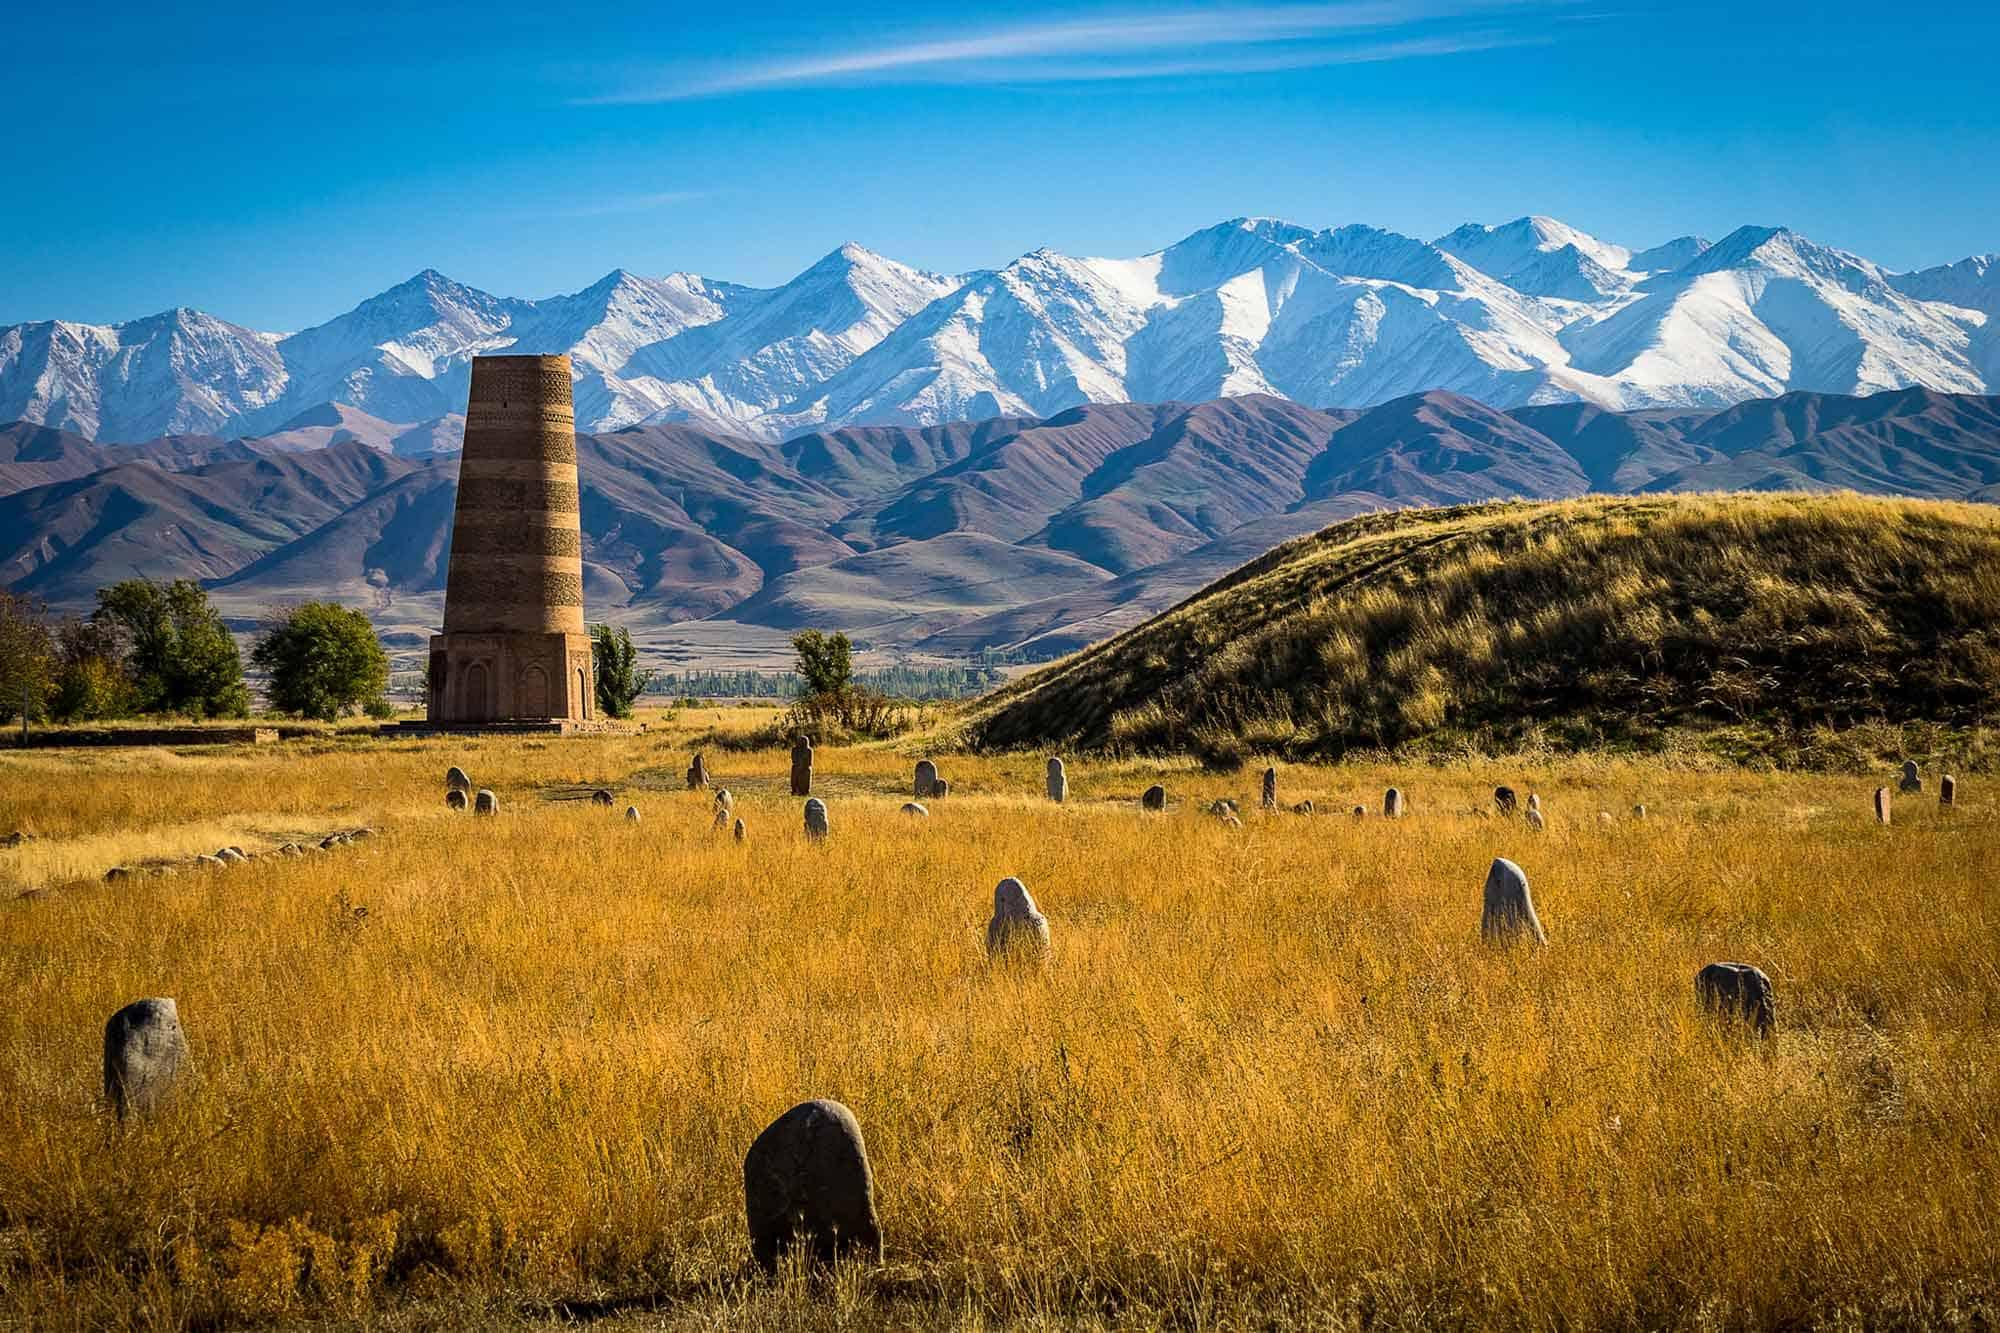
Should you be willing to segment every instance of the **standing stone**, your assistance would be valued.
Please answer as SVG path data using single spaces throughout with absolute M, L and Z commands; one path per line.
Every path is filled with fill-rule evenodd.
M 1538 793 L 1531 792 L 1528 797 L 1527 804 L 1527 809 L 1532 812 L 1539 814 L 1542 810 L 1541 804 Z
M 189 1059 L 188 1045 L 178 1018 L 176 1002 L 171 998 L 148 998 L 134 1001 L 112 1015 L 104 1030 L 103 1076 L 106 1097 L 121 1120 L 130 1112 L 147 1113 L 165 1102 Z
M 1495 788 L 1494 797 L 1494 804 L 1497 811 L 1501 816 L 1510 817 L 1516 813 L 1517 807 L 1517 799 L 1516 794 L 1512 788 L 1505 786 L 1500 786 Z
M 1391 787 L 1385 791 L 1382 810 L 1383 818 L 1396 819 L 1402 817 L 1404 810 L 1403 796 L 1399 788 Z
M 1704 1008 L 1722 1015 L 1752 1022 L 1760 1036 L 1769 1036 L 1775 1026 L 1775 999 L 1769 978 L 1757 967 L 1733 962 L 1718 962 L 1706 966 L 1698 972 L 1695 982 L 1698 999 Z
M 938 780 L 938 772 L 934 762 L 925 758 L 916 763 L 913 784 L 913 796 L 920 801 L 930 797 Z
M 613 794 L 607 789 L 596 789 L 589 798 L 593 804 L 606 807 L 612 806 L 616 802 Z
M 901 810 L 902 814 L 916 818 L 926 818 L 929 813 L 927 807 L 916 801 L 903 803 Z
M 754 1261 L 767 1272 L 775 1271 L 781 1254 L 795 1245 L 806 1245 L 812 1263 L 827 1263 L 850 1251 L 880 1262 L 882 1241 L 874 1203 L 874 1181 L 860 1129 L 852 1113 L 838 1101 L 816 1100 L 797 1105 L 767 1127 L 752 1144 L 743 1162 L 746 1213 Z
M 1265 769 L 1262 778 L 1260 806 L 1263 810 L 1268 812 L 1277 810 L 1277 772 L 1274 765 Z
M 1311 815 L 1315 813 L 1315 805 L 1311 799 L 1303 799 L 1292 806 L 1292 812 L 1296 815 Z
M 458 766 L 453 766 L 448 769 L 446 780 L 448 789 L 470 791 L 472 787 L 468 775 Z
M 1367 817 L 1367 807 L 1362 804 L 1356 804 L 1351 811 L 1352 816 L 1358 819 Z
M 1876 788 L 1874 799 L 1875 818 L 1878 824 L 1887 825 L 1892 822 L 1891 811 L 1891 797 L 1889 789 L 1885 787 Z
M 1537 808 L 1531 806 L 1525 813 L 1524 820 L 1529 829 L 1536 832 L 1542 832 L 1545 828 L 1545 821 L 1542 812 Z
M 452 788 L 447 790 L 446 803 L 449 809 L 462 811 L 468 808 L 468 796 L 465 790 L 457 788 Z
M 1940 778 L 1939 801 L 1941 807 L 1951 807 L 1955 805 L 1956 784 L 1955 779 L 1952 775 L 1947 774 Z
M 1635 820 L 1644 820 L 1647 816 L 1647 807 L 1642 803 L 1634 805 L 1632 813 Z
M 818 798 L 810 798 L 804 804 L 804 828 L 808 838 L 815 841 L 823 840 L 830 834 L 828 812 L 825 802 Z
M 932 799 L 940 799 L 949 794 L 949 784 L 947 780 L 940 778 L 933 783 Z
M 1064 761 L 1059 757 L 1051 757 L 1047 763 L 1046 787 L 1048 799 L 1059 803 L 1067 801 L 1067 782 Z
M 727 831 L 731 826 L 734 811 L 729 807 L 718 804 L 715 808 L 712 828 L 717 831 Z
M 719 810 L 728 811 L 733 811 L 733 794 L 728 788 L 718 788 L 714 795 L 714 804 Z
M 735 841 L 740 845 L 746 841 L 747 834 L 746 825 L 740 817 L 734 821 L 733 836 Z
M 106 871 L 103 877 L 104 882 L 111 883 L 123 881 L 129 879 L 132 873 L 129 868 L 122 866 L 113 866 Z
M 1918 764 L 1913 760 L 1906 760 L 1903 766 L 1899 787 L 1901 792 L 1908 794 L 1920 793 L 1923 785 Z
M 496 795 L 489 789 L 480 789 L 475 797 L 474 808 L 474 815 L 492 816 L 498 814 L 499 806 Z
M 697 753 L 693 757 L 686 774 L 686 785 L 689 790 L 696 790 L 706 788 L 710 782 L 703 754 Z
M 1164 811 L 1166 804 L 1166 790 L 1162 785 L 1157 784 L 1147 787 L 1141 798 L 1142 809 L 1149 811 Z
M 791 794 L 796 797 L 805 797 L 811 794 L 814 755 L 812 741 L 803 731 L 795 735 L 791 752 L 791 775 L 790 782 Z
M 1504 858 L 1495 858 L 1484 885 L 1481 936 L 1490 943 L 1511 944 L 1524 935 L 1530 936 L 1537 945 L 1546 944 L 1546 937 L 1533 905 L 1527 877 L 1517 864 Z
M 994 894 L 994 910 L 986 935 L 986 947 L 989 958 L 997 959 L 1011 953 L 1042 962 L 1049 956 L 1051 944 L 1047 919 L 1038 911 L 1023 882 L 1011 876 L 999 881 Z
M 625 820 L 629 823 L 639 823 L 641 818 L 640 813 L 635 806 L 628 806 L 624 815 Z

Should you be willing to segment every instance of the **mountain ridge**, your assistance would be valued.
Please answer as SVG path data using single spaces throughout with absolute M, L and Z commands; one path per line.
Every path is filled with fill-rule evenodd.
M 45 321 L 0 327 L 0 420 L 25 420 L 107 443 L 141 443 L 169 433 L 261 436 L 330 407 L 355 410 L 390 427 L 449 435 L 463 403 L 471 356 L 503 350 L 571 355 L 580 428 L 596 433 L 667 421 L 767 441 L 858 425 L 934 426 L 1006 415 L 1047 417 L 1085 402 L 1204 401 L 1254 392 L 1321 409 L 1364 409 L 1428 389 L 1451 390 L 1502 409 L 1572 400 L 1625 411 L 1654 407 L 1717 407 L 1791 391 L 1862 393 L 1915 385 L 1957 393 L 2000 393 L 2000 263 L 1985 255 L 1902 275 L 1779 226 L 1742 226 L 1714 242 L 1688 235 L 1635 251 L 1541 215 L 1492 226 L 1471 222 L 1429 242 L 1359 223 L 1317 230 L 1275 218 L 1231 218 L 1135 259 L 1072 257 L 1044 246 L 997 267 L 953 276 L 927 272 L 846 241 L 779 287 L 756 288 L 681 271 L 654 278 L 617 268 L 578 292 L 536 299 L 491 295 L 428 268 L 318 325 L 285 334 L 260 332 L 185 306 L 116 325 Z
M 1620 414 L 1580 402 L 1501 409 L 1445 390 L 1405 396 L 1368 410 L 1323 411 L 1266 394 L 1170 403 L 1083 404 L 1055 414 L 923 427 L 848 427 L 772 442 L 675 422 L 578 436 L 586 599 L 594 616 L 626 623 L 647 643 L 687 620 L 713 619 L 776 634 L 809 622 L 900 651 L 957 655 L 994 651 L 1049 657 L 1134 624 L 1273 546 L 1364 511 L 1605 492 L 1838 489 L 1975 501 L 2000 499 L 2000 398 L 1909 388 L 1864 397 L 1799 393 L 1718 409 L 1648 409 Z M 346 409 L 258 440 L 182 436 L 116 447 L 21 422 L 0 431 L 0 583 L 68 610 L 87 610 L 97 588 L 136 573 L 204 578 L 231 617 L 250 621 L 272 604 L 323 595 L 366 607 L 384 630 L 417 642 L 439 622 L 456 479 L 455 451 L 404 452 L 358 412 Z

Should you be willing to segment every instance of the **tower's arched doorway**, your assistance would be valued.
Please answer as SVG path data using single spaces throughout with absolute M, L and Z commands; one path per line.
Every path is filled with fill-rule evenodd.
M 516 715 L 528 718 L 545 718 L 549 716 L 549 683 L 547 674 L 540 665 L 530 665 L 522 673 L 517 699 Z
M 489 680 L 486 666 L 480 662 L 473 662 L 465 668 L 460 686 L 461 716 L 468 721 L 476 722 L 490 720 L 492 716 Z

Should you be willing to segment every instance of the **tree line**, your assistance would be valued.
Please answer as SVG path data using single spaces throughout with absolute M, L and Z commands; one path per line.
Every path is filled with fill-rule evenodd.
M 236 638 L 197 582 L 186 578 L 163 583 L 141 576 L 98 590 L 95 608 L 86 616 L 53 617 L 35 600 L 0 590 L 0 718 L 29 717 L 64 723 L 103 721 L 150 715 L 211 719 L 247 717 L 253 702 Z M 270 611 L 250 651 L 251 664 L 264 674 L 264 690 L 273 711 L 327 721 L 357 710 L 387 717 L 388 658 L 365 614 L 328 602 L 307 602 Z
M 0 719 L 30 718 L 65 723 L 96 722 L 151 715 L 211 719 L 248 717 L 253 701 L 236 638 L 196 580 L 158 581 L 140 576 L 98 590 L 96 607 L 86 616 L 53 617 L 35 600 L 0 589 Z M 850 726 L 871 723 L 894 702 L 965 698 L 1001 682 L 998 665 L 906 666 L 855 672 L 847 636 L 808 630 L 793 639 L 796 663 L 792 672 L 718 671 L 663 673 L 641 670 L 630 633 L 621 626 L 591 625 L 598 713 L 623 719 L 648 691 L 678 698 L 723 696 L 787 699 L 830 713 Z M 389 659 L 365 612 L 322 600 L 268 610 L 249 654 L 272 712 L 329 722 L 356 712 L 391 717 Z

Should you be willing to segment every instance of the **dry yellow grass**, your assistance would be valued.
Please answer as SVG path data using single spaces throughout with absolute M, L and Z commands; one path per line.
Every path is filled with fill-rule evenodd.
M 1808 1322 L 1930 1325 L 2000 1318 L 2000 882 L 2000 818 L 1978 785 L 1948 814 L 1930 796 L 1899 798 L 1893 827 L 1869 822 L 1870 780 L 1675 771 L 1629 762 L 1283 769 L 1283 796 L 1341 810 L 1401 785 L 1416 810 L 1405 822 L 1254 815 L 1255 775 L 1073 762 L 1069 807 L 1041 802 L 1038 756 L 945 757 L 953 791 L 923 823 L 900 817 L 911 755 L 823 748 L 817 764 L 835 835 L 807 844 L 780 751 L 709 754 L 751 829 L 746 847 L 710 834 L 707 797 L 677 790 L 693 728 L 756 725 L 769 715 L 731 709 L 630 739 L 0 756 L 0 824 L 40 835 L 0 857 L 0 877 L 45 890 L 0 908 L 0 1322 L 45 1328 L 232 1324 L 269 1318 L 400 1325 L 487 1324 L 593 1314 L 677 1326 L 1212 1325 L 1763 1326 Z M 888 1263 L 829 1282 L 748 1279 L 739 1163 L 758 1128 L 806 1097 L 835 1096 L 856 1110 L 877 1167 Z M 200 1075 L 158 1121 L 115 1134 L 97 1093 L 101 1025 L 125 1001 L 176 996 Z M 333 853 L 103 886 L 108 862 L 363 823 L 383 835 Z M 1692 974 L 1717 958 L 1755 962 L 1777 983 L 1780 1033 L 1764 1046 L 1720 1032 L 1694 1009 Z M 1052 920 L 1057 955 L 1047 972 L 988 970 L 979 947 L 994 883 L 1018 873 Z M 1492 952 L 1478 943 L 1479 885 L 1496 853 L 1527 869 L 1552 943 L 1541 952 Z M 1501 780 L 1544 795 L 1549 832 L 1464 815 Z M 496 821 L 446 813 L 441 776 L 456 761 L 504 800 Z M 599 784 L 643 809 L 642 825 L 559 795 Z M 1246 828 L 1229 830 L 1194 809 L 1218 794 L 1246 802 Z M 1142 817 L 1135 797 L 1162 772 L 1176 807 Z

